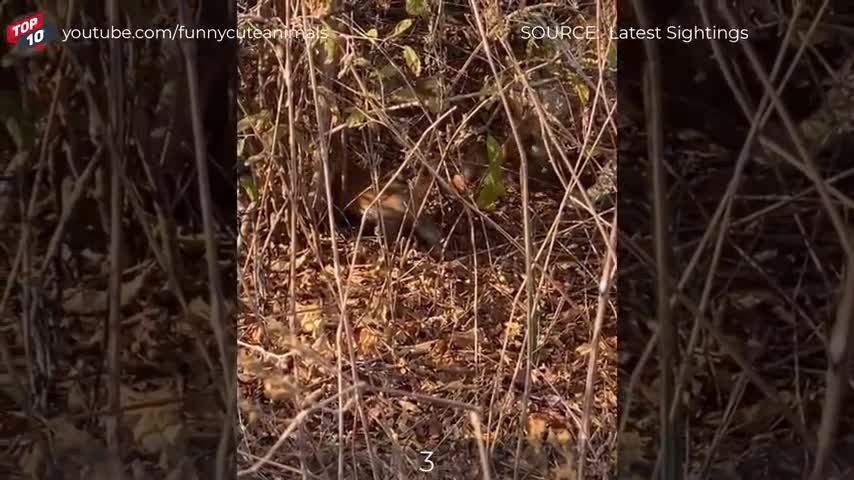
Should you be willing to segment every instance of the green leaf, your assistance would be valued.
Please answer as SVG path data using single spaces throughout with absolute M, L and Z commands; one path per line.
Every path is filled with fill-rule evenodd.
M 412 18 L 407 18 L 397 23 L 392 32 L 389 38 L 393 38 L 400 35 L 411 27 L 414 21 Z
M 424 0 L 406 0 L 406 10 L 409 15 L 416 17 L 420 16 L 424 16 L 428 13 L 427 6 L 427 2 Z
M 506 192 L 503 180 L 503 176 L 498 171 L 497 175 L 491 168 L 484 180 L 477 199 L 477 204 L 480 209 L 490 209 L 496 202 L 499 198 L 503 196 Z
M 237 129 L 238 133 L 244 133 L 248 132 L 253 133 L 253 125 L 258 131 L 264 130 L 264 125 L 271 117 L 270 111 L 264 110 L 263 111 L 243 117 L 237 123 Z
M 392 78 L 397 76 L 398 72 L 394 65 L 388 64 L 383 66 L 378 69 L 371 72 L 372 75 L 381 80 Z
M 367 123 L 367 117 L 359 110 L 353 109 L 349 114 L 346 120 L 346 126 L 350 128 L 354 128 L 359 127 Z
M 372 28 L 365 32 L 365 36 L 369 39 L 374 40 L 378 39 L 378 32 L 376 28 Z
M 251 175 L 245 175 L 240 178 L 241 185 L 252 203 L 257 199 L 257 189 L 254 181 Z
M 610 67 L 615 68 L 617 67 L 617 63 L 618 59 L 617 54 L 617 42 L 613 40 L 607 53 L 607 61 Z
M 495 164 L 499 169 L 502 166 L 503 158 L 501 158 L 501 147 L 498 141 L 492 135 L 488 135 L 486 139 L 487 152 L 488 156 L 489 163 L 491 169 Z
M 580 83 L 576 85 L 576 91 L 584 104 L 588 103 L 589 99 L 589 89 L 586 84 Z
M 580 79 L 576 78 L 571 80 L 576 94 L 581 102 L 586 105 L 589 101 L 590 92 L 588 86 Z
M 489 163 L 488 171 L 478 194 L 477 203 L 478 207 L 482 209 L 488 209 L 492 207 L 496 201 L 506 194 L 502 165 L 504 160 L 499 142 L 492 136 L 488 135 L 486 140 L 487 152 Z
M 324 42 L 325 54 L 325 63 L 330 64 L 335 60 L 336 56 L 337 38 L 333 35 L 327 35 Z
M 403 55 L 407 65 L 416 77 L 420 75 L 422 67 L 420 58 L 415 50 L 409 46 L 405 46 L 403 49 Z

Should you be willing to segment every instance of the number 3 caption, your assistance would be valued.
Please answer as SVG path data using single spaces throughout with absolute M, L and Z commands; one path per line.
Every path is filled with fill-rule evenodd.
M 435 466 L 431 458 L 434 452 L 425 450 L 418 453 L 423 455 L 422 465 L 419 467 L 419 471 L 424 472 L 432 472 Z

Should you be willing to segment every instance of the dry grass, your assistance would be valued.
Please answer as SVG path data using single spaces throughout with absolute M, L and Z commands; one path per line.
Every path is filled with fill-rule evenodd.
M 211 42 L 188 43 L 153 40 L 54 43 L 31 57 L 3 56 L 3 130 L 0 134 L 0 197 L 2 294 L 0 298 L 0 398 L 2 421 L 0 473 L 4 478 L 197 478 L 224 478 L 234 458 L 233 420 L 236 416 L 233 357 L 233 313 L 236 265 L 234 184 L 211 170 L 233 158 L 234 147 L 216 148 L 234 137 L 214 133 L 227 123 L 228 88 L 210 87 L 226 76 L 231 45 Z M 88 25 L 138 26 L 152 20 L 151 11 L 122 11 L 115 0 L 92 10 L 82 7 L 59 13 L 45 4 L 44 19 L 60 28 Z M 159 14 L 156 21 L 192 25 L 185 10 L 179 15 L 177 6 Z M 196 61 L 195 48 L 220 54 L 219 72 Z M 212 8 L 201 15 L 209 21 L 220 22 L 229 12 Z M 0 6 L 0 15 L 22 7 L 8 2 Z M 20 75 L 10 83 L 5 76 L 17 71 Z
M 630 134 L 630 127 L 621 128 L 620 198 L 644 199 L 649 194 L 646 182 L 639 181 L 652 165 L 659 162 L 661 190 L 652 193 L 668 197 L 669 206 L 620 203 L 621 248 L 630 253 L 620 258 L 620 304 L 621 320 L 621 416 L 618 434 L 622 443 L 620 467 L 625 478 L 657 478 L 670 462 L 690 478 L 780 479 L 808 478 L 849 478 L 851 409 L 843 401 L 850 379 L 852 308 L 852 265 L 854 242 L 850 229 L 851 195 L 851 63 L 829 61 L 825 54 L 844 41 L 833 35 L 810 41 L 815 26 L 850 21 L 792 4 L 792 10 L 768 12 L 802 39 L 788 46 L 799 53 L 773 61 L 781 42 L 763 43 L 760 33 L 728 50 L 715 50 L 716 63 L 706 66 L 707 83 L 689 98 L 696 105 L 728 111 L 734 126 L 721 139 L 720 129 L 708 128 L 700 135 L 669 135 L 667 150 L 644 149 L 653 129 L 641 136 Z M 784 71 L 810 72 L 827 81 L 810 85 L 824 91 L 823 104 L 805 118 L 791 119 L 808 102 L 807 95 L 776 95 Z M 691 65 L 684 59 L 708 58 L 710 41 L 686 49 L 678 64 L 661 54 L 662 75 L 694 77 L 703 61 Z M 742 101 L 749 87 L 718 75 L 717 68 L 737 70 L 742 78 L 755 79 L 761 90 L 751 92 L 759 105 Z M 717 13 L 703 12 L 708 22 L 736 26 L 734 7 L 721 4 Z M 721 86 L 755 113 L 704 94 Z M 662 104 L 674 118 L 679 112 L 675 92 L 665 90 Z M 665 228 L 650 236 L 650 217 L 661 210 Z M 672 343 L 659 348 L 667 326 L 673 333 Z M 663 259 L 647 253 L 663 245 Z M 766 65 L 778 65 L 770 74 L 761 66 L 760 53 Z M 666 133 L 683 133 L 677 120 Z M 711 142 L 740 146 L 724 150 Z M 672 435 L 660 435 L 668 425 L 673 425 Z M 663 443 L 683 446 L 669 451 Z M 684 17 L 668 20 L 687 23 Z M 811 71 L 807 65 L 823 65 Z
M 507 192 L 492 209 L 483 209 L 433 188 L 426 211 L 440 222 L 452 241 L 442 257 L 427 255 L 408 240 L 390 244 L 339 226 L 332 232 L 311 207 L 322 138 L 314 106 L 315 98 L 334 98 L 333 113 L 351 131 L 347 154 L 407 177 L 425 163 L 447 182 L 465 142 L 482 141 L 484 130 L 502 140 L 513 136 L 501 96 L 525 94 L 548 130 L 551 160 L 565 172 L 613 170 L 615 128 L 610 120 L 614 105 L 614 70 L 606 61 L 608 45 L 575 41 L 527 43 L 519 40 L 520 26 L 591 23 L 606 28 L 614 23 L 613 5 L 588 5 L 577 11 L 554 3 L 517 9 L 511 1 L 470 3 L 427 2 L 423 16 L 409 15 L 403 2 L 341 2 L 329 13 L 321 2 L 292 5 L 291 25 L 333 26 L 346 50 L 333 96 L 322 90 L 321 64 L 313 72 L 303 42 L 259 41 L 242 47 L 240 96 L 242 159 L 250 165 L 241 194 L 239 362 L 241 437 L 239 451 L 243 474 L 258 478 L 610 478 L 614 470 L 616 414 L 616 326 L 612 292 L 614 237 L 613 189 L 601 182 L 585 196 L 571 197 L 568 189 L 526 188 L 508 175 Z M 247 28 L 284 28 L 284 3 L 241 3 L 241 23 Z M 433 462 L 430 474 L 418 471 Z

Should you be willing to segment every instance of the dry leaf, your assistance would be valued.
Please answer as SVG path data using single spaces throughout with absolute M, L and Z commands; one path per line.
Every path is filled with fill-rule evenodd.
M 420 410 L 417 404 L 406 400 L 399 400 L 398 402 L 405 413 L 412 414 L 418 413 Z
M 265 397 L 273 401 L 286 401 L 292 399 L 295 393 L 295 388 L 284 376 L 279 375 L 275 377 L 269 376 L 264 380 L 264 393 Z
M 358 343 L 360 350 L 364 353 L 375 353 L 377 350 L 377 346 L 379 342 L 379 335 L 375 331 L 370 328 L 363 328 L 359 330 L 359 343 Z
M 527 432 L 529 440 L 536 443 L 540 443 L 547 433 L 548 427 L 548 420 L 543 416 L 535 414 L 531 414 L 527 420 Z
M 298 303 L 296 306 L 297 314 L 302 332 L 317 335 L 322 319 L 322 306 L 315 304 L 308 304 Z
M 568 447 L 570 443 L 571 439 L 571 435 L 568 429 L 560 427 L 556 427 L 549 430 L 548 440 L 552 443 L 558 446 L 564 447 Z

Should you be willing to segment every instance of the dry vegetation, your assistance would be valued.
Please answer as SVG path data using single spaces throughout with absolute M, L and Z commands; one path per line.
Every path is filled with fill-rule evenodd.
M 234 458 L 234 442 L 216 452 L 219 438 L 229 439 L 234 416 L 228 409 L 234 367 L 227 351 L 234 345 L 226 303 L 233 304 L 236 279 L 235 196 L 233 182 L 209 171 L 211 182 L 201 181 L 200 167 L 230 166 L 235 147 L 219 147 L 235 136 L 215 132 L 229 121 L 220 108 L 229 104 L 227 88 L 210 87 L 227 76 L 229 45 L 207 42 L 194 48 L 219 55 L 219 73 L 195 62 L 194 50 L 181 41 L 116 41 L 55 43 L 39 53 L 20 58 L 12 48 L 3 50 L 0 92 L 3 122 L 0 134 L 0 280 L 0 478 L 108 478 L 116 480 L 162 478 L 221 478 Z M 107 16 L 103 3 L 65 8 L 65 2 L 43 4 L 46 21 L 62 27 L 124 26 L 192 24 L 185 10 L 180 16 L 176 4 L 162 4 L 164 11 L 123 9 L 113 0 Z M 27 2 L 1 2 L 0 14 L 5 19 L 27 13 Z M 210 157 L 194 149 L 193 130 L 214 138 L 207 146 Z M 203 16 L 214 22 L 228 16 L 226 9 L 209 8 Z M 197 74 L 193 88 L 187 88 L 187 71 Z M 211 189 L 216 200 L 204 214 L 198 207 L 211 201 Z
M 852 478 L 852 408 L 844 400 L 849 389 L 854 318 L 854 235 L 851 230 L 852 194 L 852 73 L 850 38 L 835 29 L 852 23 L 850 4 L 782 2 L 757 16 L 746 15 L 747 5 L 701 2 L 706 21 L 692 2 L 657 4 L 675 8 L 670 19 L 645 2 L 655 24 L 737 25 L 750 28 L 750 39 L 712 52 L 713 41 L 689 45 L 661 43 L 662 107 L 670 118 L 663 131 L 666 149 L 652 150 L 654 130 L 636 131 L 633 121 L 620 126 L 620 196 L 642 201 L 620 203 L 620 301 L 620 477 L 630 479 L 666 478 L 764 480 Z M 648 177 L 658 163 L 662 189 L 650 195 Z M 662 212 L 665 235 L 652 235 L 655 212 Z M 645 200 L 659 193 L 668 200 L 657 204 Z M 620 75 L 637 78 L 620 64 Z M 791 44 L 780 38 L 784 31 L 791 34 Z M 653 108 L 647 110 L 647 126 L 652 123 Z M 671 342 L 665 341 L 665 330 L 672 331 Z M 681 472 L 668 474 L 668 463 Z M 725 78 L 720 69 L 737 73 Z M 721 100 L 723 91 L 734 101 Z M 770 84 L 779 94 L 770 95 Z
M 324 77 L 327 65 L 308 54 L 330 48 L 324 39 L 307 49 L 304 41 L 259 40 L 241 45 L 239 155 L 247 166 L 240 190 L 240 300 L 238 372 L 240 383 L 240 462 L 243 472 L 258 478 L 546 478 L 550 479 L 611 478 L 614 469 L 616 414 L 616 321 L 611 285 L 614 268 L 614 163 L 616 130 L 613 121 L 615 72 L 606 35 L 600 40 L 525 41 L 519 36 L 522 25 L 593 25 L 604 31 L 615 23 L 614 5 L 519 2 L 463 1 L 292 2 L 287 16 L 284 2 L 240 2 L 240 24 L 243 29 L 314 29 L 335 39 L 344 51 L 334 81 Z M 401 178 L 412 177 L 426 164 L 437 174 L 425 211 L 441 225 L 450 242 L 442 255 L 429 255 L 409 239 L 387 244 L 366 231 L 331 224 L 312 204 L 326 196 L 315 188 L 327 126 L 318 123 L 317 100 L 330 106 L 334 129 L 349 129 L 348 155 L 375 168 L 380 177 L 399 170 Z M 516 172 L 507 172 L 503 191 L 488 206 L 475 197 L 453 196 L 440 188 L 460 165 L 463 146 L 505 141 L 513 135 L 501 96 L 516 98 L 536 113 L 549 137 L 547 176 L 555 177 L 553 164 L 572 182 L 583 172 L 598 179 L 586 192 L 570 195 L 571 185 L 541 187 L 532 169 L 527 199 Z M 418 471 L 428 465 L 425 450 L 435 467 L 429 474 Z

